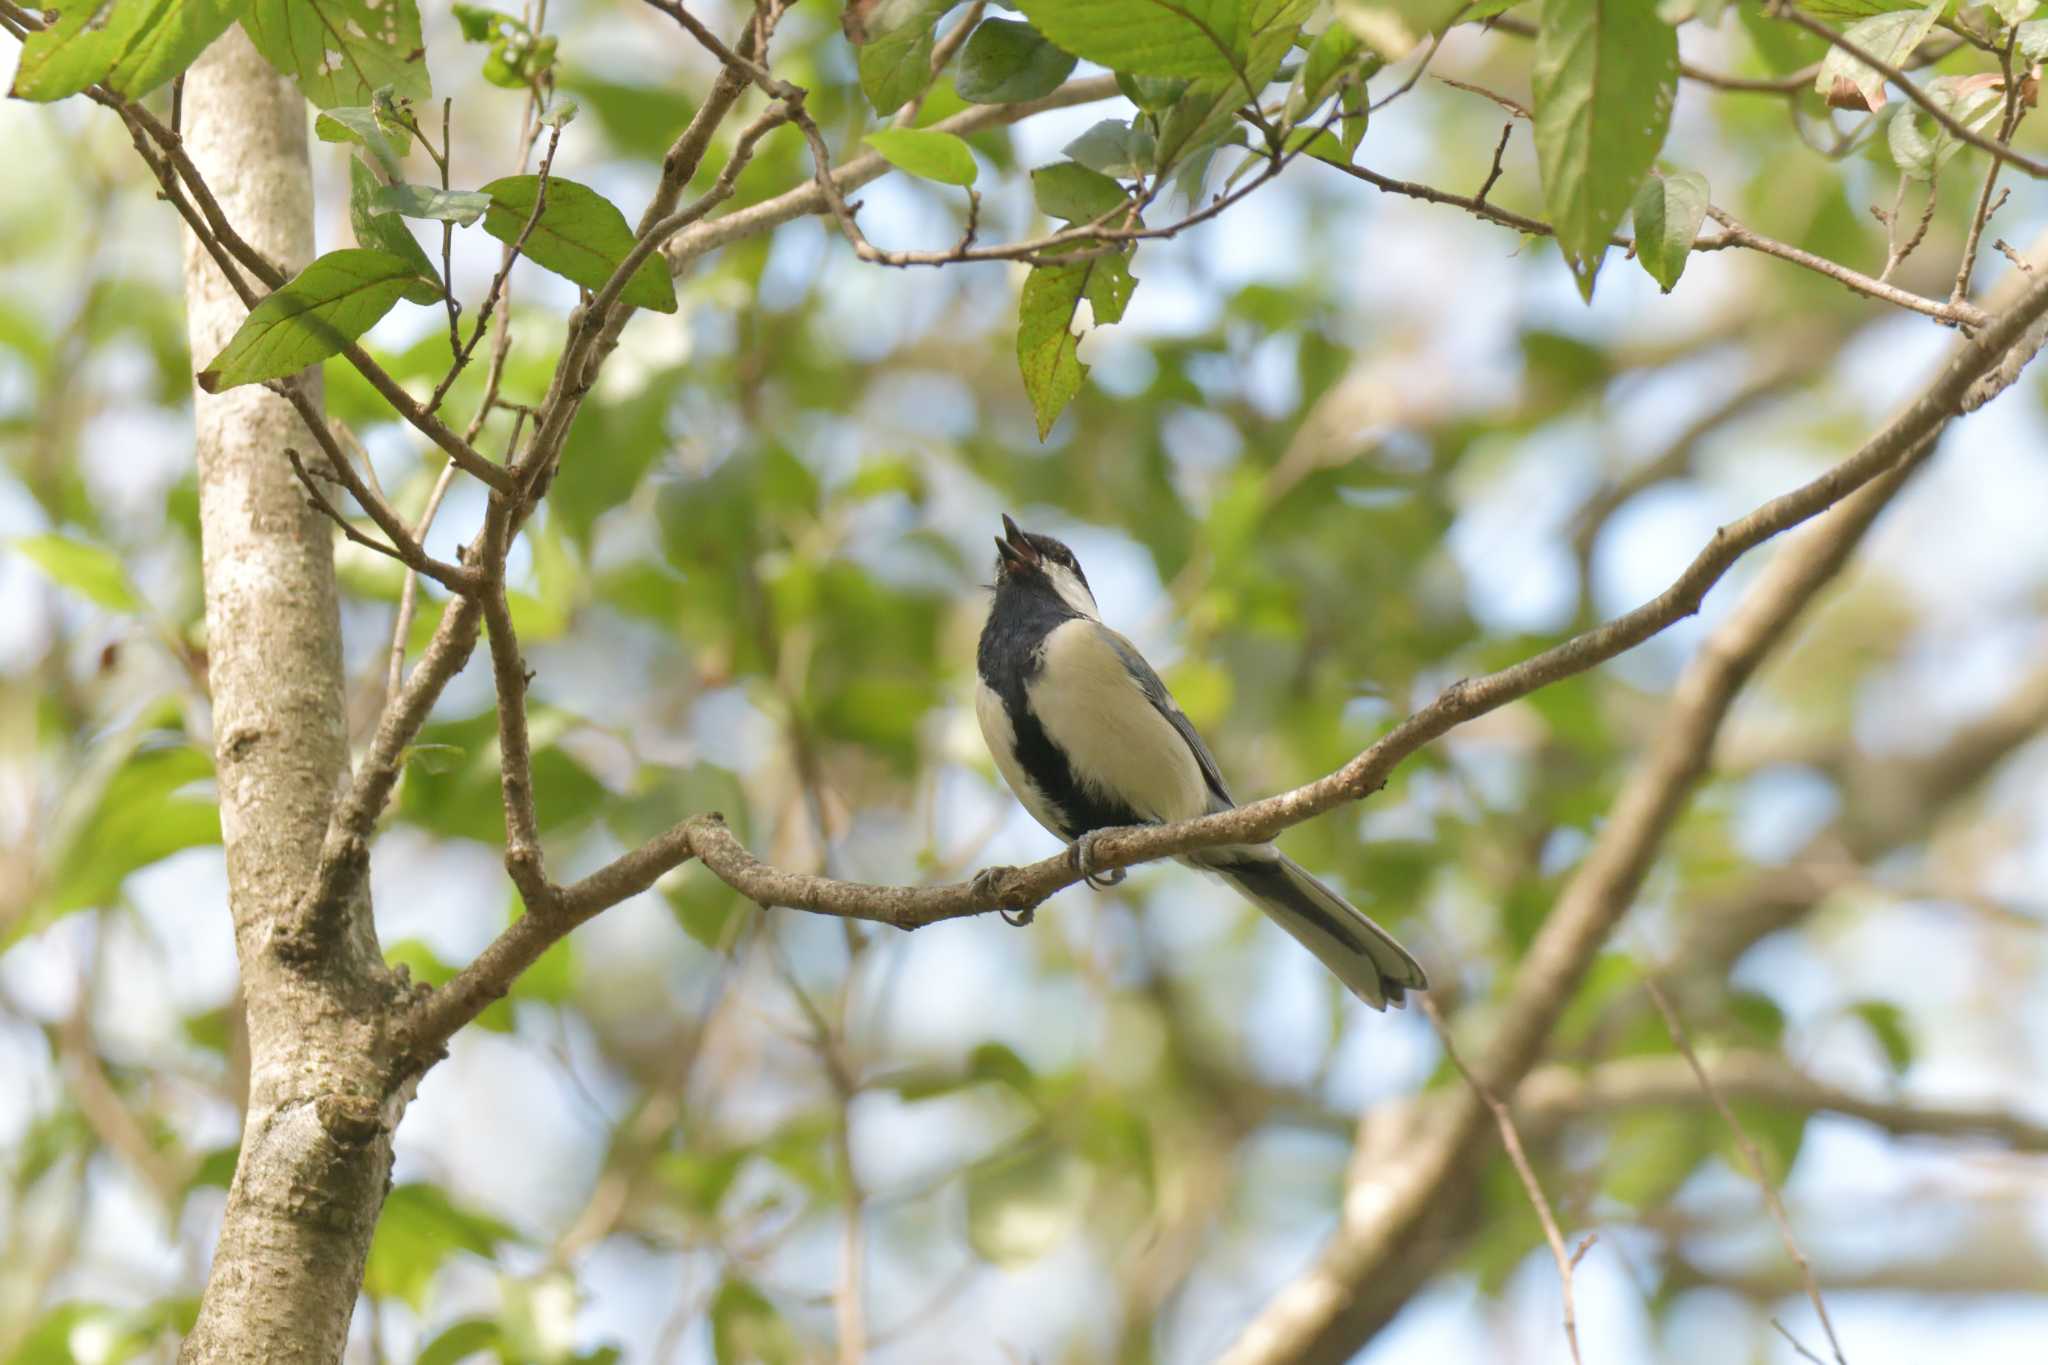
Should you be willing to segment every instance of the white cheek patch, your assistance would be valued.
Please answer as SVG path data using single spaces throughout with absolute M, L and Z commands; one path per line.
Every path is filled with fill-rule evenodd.
M 1099 611 L 1095 600 L 1083 581 L 1076 573 L 1065 566 L 1048 559 L 1043 563 L 1043 573 L 1058 595 L 1067 606 L 1091 620 L 1099 620 Z

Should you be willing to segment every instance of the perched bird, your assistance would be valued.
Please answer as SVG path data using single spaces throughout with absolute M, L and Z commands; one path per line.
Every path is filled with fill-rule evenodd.
M 1006 781 L 1033 818 L 1073 846 L 1076 864 L 1096 886 L 1121 881 L 1122 870 L 1096 877 L 1090 851 L 1093 833 L 1112 827 L 1174 822 L 1234 806 L 1213 756 L 1157 675 L 1128 639 L 1103 624 L 1083 571 L 1067 546 L 1052 537 L 1025 532 L 1005 514 L 992 606 L 979 642 L 976 713 L 987 744 Z M 1179 861 L 1223 877 L 1314 954 L 1355 994 L 1375 1009 L 1402 1003 L 1406 990 L 1427 990 L 1427 977 L 1414 958 L 1363 913 L 1270 844 L 1217 846 L 1185 855 Z

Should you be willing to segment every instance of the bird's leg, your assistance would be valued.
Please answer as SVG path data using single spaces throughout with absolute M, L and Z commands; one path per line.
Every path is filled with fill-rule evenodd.
M 1126 869 L 1119 867 L 1100 872 L 1096 871 L 1095 841 L 1108 830 L 1093 830 L 1083 834 L 1070 845 L 1070 857 L 1075 868 L 1082 873 L 1086 884 L 1098 890 L 1116 886 L 1126 880 Z

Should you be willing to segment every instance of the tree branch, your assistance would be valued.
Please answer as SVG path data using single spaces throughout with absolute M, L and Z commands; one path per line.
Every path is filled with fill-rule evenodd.
M 1524 959 L 1499 1015 L 1496 1036 L 1475 1072 L 1496 1094 L 1510 1090 L 1528 1073 L 1590 962 L 1629 906 L 1665 835 L 1705 768 L 1714 738 L 1736 691 L 1852 549 L 1979 382 L 2048 310 L 2048 288 L 2037 281 L 1975 338 L 1959 344 L 1944 370 L 1896 418 L 1824 479 L 1853 475 L 1856 490 L 1831 517 L 1770 564 L 1733 614 L 1717 628 L 1680 681 L 1656 746 L 1623 787 L 1593 848 L 1565 888 Z M 1429 1224 L 1473 1158 L 1486 1115 L 1481 1102 L 1458 1091 L 1422 1140 L 1368 1173 L 1347 1193 L 1345 1221 L 1310 1270 L 1276 1296 L 1223 1358 L 1235 1365 L 1337 1361 L 1350 1356 L 1434 1266 L 1404 1252 L 1414 1234 Z

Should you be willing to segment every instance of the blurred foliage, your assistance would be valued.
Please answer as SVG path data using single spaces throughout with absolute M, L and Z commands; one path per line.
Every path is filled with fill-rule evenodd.
M 535 781 L 550 860 L 569 876 L 693 813 L 717 809 L 765 860 L 874 880 L 931 881 L 1050 851 L 1003 793 L 971 724 L 972 655 L 998 511 L 1072 539 L 1114 620 L 1150 653 L 1246 798 L 1332 771 L 1444 683 L 1511 663 L 1657 591 L 1712 528 L 1843 452 L 1899 392 L 1927 337 L 1818 275 L 1728 252 L 1610 272 L 1582 311 L 1555 249 L 1301 165 L 1214 224 L 1105 267 L 982 265 L 914 275 L 862 266 L 817 222 L 725 246 L 675 282 L 676 315 L 638 317 L 577 422 L 552 492 L 514 559 L 514 608 L 535 674 Z M 865 1321 L 879 1357 L 936 1358 L 968 1336 L 1041 1359 L 1205 1359 L 1332 1223 L 1360 1104 L 1458 1082 L 1415 1016 L 1368 1016 L 1251 913 L 1179 868 L 1144 869 L 1115 893 L 1068 892 L 1020 934 L 989 918 L 905 936 L 754 908 L 690 867 L 550 952 L 423 1083 L 371 1259 L 357 1338 L 423 1361 L 807 1360 L 833 1339 L 847 1219 L 868 1269 Z M 0 1128 L 0 1361 L 159 1359 L 185 1320 L 232 1165 L 246 1066 L 219 873 L 185 352 L 172 221 L 108 118 L 6 108 L 22 169 L 0 193 L 0 1019 L 16 1117 Z M 1548 1050 L 1570 1068 L 1677 1054 L 1639 989 L 1646 966 L 1666 970 L 1701 1049 L 1778 1055 L 1898 1095 L 1946 1063 L 2014 1081 L 2000 1012 L 2038 984 L 2040 903 L 2010 889 L 2039 861 L 2040 748 L 1891 828 L 1868 813 L 1904 786 L 1894 726 L 1969 648 L 2038 658 L 2047 568 L 2015 548 L 1990 610 L 1944 611 L 1941 542 L 1847 581 L 1746 698 L 1736 729 L 1770 742 L 1715 776 L 1663 852 L 1627 931 L 1594 964 Z M 1419 948 L 1462 1027 L 1482 1028 L 1650 736 L 1693 632 L 1472 725 L 1404 766 L 1371 802 L 1291 831 L 1285 845 Z M 630 209 L 711 73 L 654 9 L 593 4 L 533 17 L 427 13 L 427 42 L 468 184 L 500 180 L 527 90 L 579 102 L 559 169 Z M 415 743 L 376 858 L 385 955 L 421 982 L 442 982 L 505 922 L 494 715 L 475 667 Z M 1876 270 L 1898 171 L 1871 121 L 1827 113 L 1806 85 L 1788 98 L 1683 90 L 1671 154 L 1712 172 L 1716 203 L 1792 245 Z M 1729 1133 L 1695 1102 L 1580 1116 L 1534 1152 L 1568 1227 L 1625 1231 L 1650 1334 L 1711 1274 L 1687 1236 L 1728 1229 Z M 1067 66 L 1019 17 L 992 16 L 962 72 L 921 90 L 946 5 L 896 5 L 897 36 L 849 46 L 836 7 L 805 0 L 777 34 L 773 61 L 843 153 L 911 98 L 910 128 L 1062 78 Z M 1099 108 L 969 135 L 986 240 L 1118 211 L 1131 148 L 1196 134 L 1225 89 L 1138 72 L 1108 134 Z M 1471 93 L 1425 81 L 1365 128 L 1356 156 L 1466 193 L 1486 179 L 1503 112 Z M 1542 1235 L 1513 1171 L 1493 1160 L 1471 1190 L 1477 1220 L 1443 1270 L 1506 1302 Z M 403 512 L 418 516 L 442 464 L 346 365 L 328 363 L 325 391 Z M 400 575 L 344 545 L 344 639 L 358 744 L 381 701 Z M 1800 70 L 1820 48 L 1745 1 L 1683 30 L 1688 57 L 1749 78 Z M 519 273 L 503 395 L 541 399 L 572 292 L 538 267 Z M 896 175 L 864 191 L 869 232 L 943 247 L 962 231 L 964 194 Z M 1983 158 L 1960 150 L 1941 173 L 1934 230 L 1900 279 L 1945 298 Z M 1826 1193 L 1812 1153 L 1832 1121 L 1747 1099 L 1736 1110 L 1780 1178 Z M 1332 101 L 1400 85 L 1373 48 L 1312 42 L 1273 71 Z M 401 383 L 429 389 L 451 356 L 439 314 L 400 310 L 364 339 Z M 1461 27 L 1432 69 L 1526 96 L 1529 40 Z M 803 138 L 779 129 L 735 182 L 735 209 L 809 179 Z M 1537 212 L 1536 156 L 1517 124 L 1495 198 Z M 1090 55 L 1090 5 L 1034 0 L 1020 11 Z M 1912 739 L 1924 751 L 1990 698 L 1979 675 Z M 1919 914 L 1939 918 L 1949 965 L 1905 972 Z M 2042 487 L 2037 445 L 1997 467 L 2018 504 Z M 435 527 L 437 553 L 469 534 L 475 503 L 456 493 Z M 134 1232 L 134 1265 L 109 1256 L 85 1209 Z M 1045 348 L 1031 393 L 1019 379 L 1019 311 Z M 315 145 L 323 192 L 347 184 L 349 147 Z M 690 188 L 716 184 L 741 119 L 721 130 Z M 456 288 L 478 290 L 498 255 L 456 255 Z M 1794 870 L 1818 880 L 1744 939 Z M 476 410 L 480 365 L 452 387 L 449 412 Z M 1745 381 L 1788 373 L 1766 401 L 1732 405 Z M 1658 453 L 1702 421 L 1703 435 L 1640 483 Z M 441 609 L 430 588 L 408 642 L 416 651 Z M 501 452 L 516 420 L 497 412 L 480 441 Z

